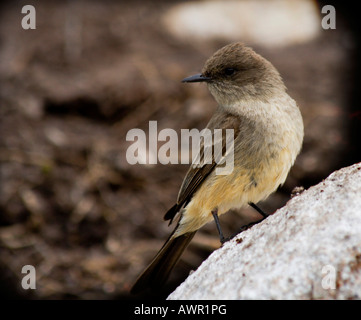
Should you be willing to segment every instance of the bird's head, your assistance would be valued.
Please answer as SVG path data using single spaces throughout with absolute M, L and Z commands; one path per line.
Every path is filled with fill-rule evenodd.
M 230 44 L 220 49 L 211 56 L 206 62 L 201 73 L 184 79 L 182 82 L 206 82 L 211 93 L 220 105 L 234 104 L 241 100 L 251 99 L 265 99 L 277 90 L 285 90 L 281 77 L 272 64 L 249 48 L 238 42 Z

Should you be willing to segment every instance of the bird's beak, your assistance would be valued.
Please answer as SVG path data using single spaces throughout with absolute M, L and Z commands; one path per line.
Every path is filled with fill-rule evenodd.
M 181 81 L 184 83 L 199 82 L 203 82 L 210 81 L 211 79 L 210 77 L 206 77 L 201 74 L 197 74 L 186 78 Z

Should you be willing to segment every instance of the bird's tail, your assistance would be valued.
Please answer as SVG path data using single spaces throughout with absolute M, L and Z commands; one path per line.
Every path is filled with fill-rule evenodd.
M 186 233 L 177 237 L 173 237 L 174 231 L 172 234 L 157 254 L 151 263 L 139 277 L 136 282 L 131 289 L 131 293 L 136 294 L 141 292 L 149 288 L 152 290 L 159 288 L 165 283 L 170 273 L 179 259 L 181 255 L 192 239 L 195 233 L 195 232 Z

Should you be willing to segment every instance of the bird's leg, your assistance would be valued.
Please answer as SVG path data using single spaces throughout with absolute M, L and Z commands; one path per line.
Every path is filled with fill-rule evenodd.
M 220 240 L 221 243 L 223 244 L 226 240 L 221 229 L 221 228 L 218 216 L 218 208 L 216 208 L 211 211 L 211 212 L 215 221 L 216 226 L 219 234 Z
M 264 212 L 264 211 L 254 204 L 255 203 L 250 202 L 249 205 L 253 208 L 264 217 L 263 218 L 261 221 L 267 217 L 268 217 L 268 214 Z
M 225 238 L 221 229 L 221 228 L 218 215 L 218 208 L 213 209 L 211 212 L 215 221 L 218 232 L 219 233 L 220 241 L 223 244 L 231 239 L 238 234 L 246 230 L 252 226 L 259 223 L 268 217 L 269 215 L 262 210 L 257 206 L 253 203 L 251 202 L 248 204 L 264 217 L 263 218 L 255 222 L 250 223 L 244 226 L 236 233 L 227 238 Z

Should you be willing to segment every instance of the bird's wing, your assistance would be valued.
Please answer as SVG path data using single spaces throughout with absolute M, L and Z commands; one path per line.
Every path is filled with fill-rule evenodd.
M 217 164 L 221 164 L 225 157 L 229 152 L 233 152 L 233 145 L 231 145 L 238 136 L 240 131 L 241 119 L 232 114 L 219 110 L 214 115 L 208 124 L 206 128 L 212 132 L 212 143 L 210 144 L 205 143 L 207 139 L 201 139 L 199 155 L 195 157 L 184 179 L 178 195 L 177 203 L 168 211 L 164 217 L 165 220 L 172 220 L 179 210 L 190 201 L 194 193 L 212 171 L 216 168 Z M 233 135 L 226 134 L 226 129 L 233 129 Z M 220 129 L 218 132 L 214 129 Z

